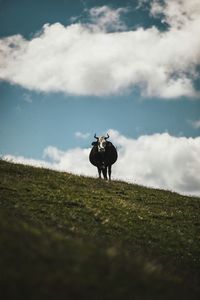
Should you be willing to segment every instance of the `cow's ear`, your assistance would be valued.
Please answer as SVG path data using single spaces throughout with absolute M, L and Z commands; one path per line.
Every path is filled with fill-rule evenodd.
M 92 142 L 91 146 L 92 145 L 93 146 L 97 146 L 97 142 Z

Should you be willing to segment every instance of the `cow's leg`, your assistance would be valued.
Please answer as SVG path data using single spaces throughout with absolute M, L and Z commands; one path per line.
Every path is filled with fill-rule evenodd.
M 109 164 L 108 169 L 109 180 L 111 180 L 111 164 L 110 166 Z
M 96 167 L 98 168 L 99 179 L 101 179 L 101 168 L 100 167 Z
M 104 167 L 102 171 L 103 173 L 104 179 L 107 180 L 107 167 L 108 166 Z

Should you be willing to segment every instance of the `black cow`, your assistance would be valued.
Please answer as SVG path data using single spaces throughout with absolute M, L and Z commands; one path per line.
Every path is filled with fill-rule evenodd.
M 98 168 L 99 178 L 101 178 L 101 172 L 103 173 L 103 177 L 107 180 L 107 172 L 108 170 L 109 180 L 111 180 L 111 167 L 117 160 L 118 156 L 117 151 L 113 144 L 109 141 L 106 141 L 109 137 L 108 133 L 106 138 L 105 136 L 97 137 L 95 133 L 94 138 L 98 139 L 97 140 L 97 141 L 92 143 L 93 148 L 91 150 L 89 157 L 89 159 L 91 163 L 92 164 Z

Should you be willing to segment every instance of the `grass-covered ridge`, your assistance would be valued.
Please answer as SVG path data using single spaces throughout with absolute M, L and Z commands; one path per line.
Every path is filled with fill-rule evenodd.
M 0 161 L 0 290 L 5 299 L 145 299 L 176 299 L 180 296 L 184 299 L 199 299 L 200 292 L 200 198 L 182 196 L 175 193 L 143 187 L 122 182 L 111 182 L 43 169 L 9 163 L 4 161 Z

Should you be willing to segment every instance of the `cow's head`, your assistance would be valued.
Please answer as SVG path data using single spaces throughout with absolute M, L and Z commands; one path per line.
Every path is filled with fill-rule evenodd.
M 109 137 L 108 133 L 107 136 L 108 137 L 103 136 L 97 137 L 95 133 L 94 138 L 98 139 L 97 140 L 98 146 L 98 151 L 101 152 L 105 152 L 105 148 L 106 146 L 107 140 Z

